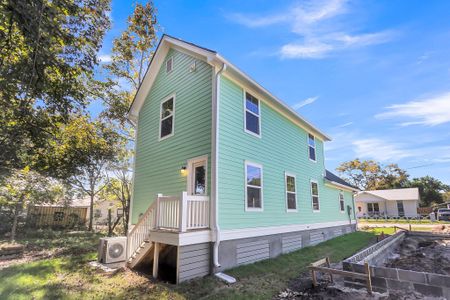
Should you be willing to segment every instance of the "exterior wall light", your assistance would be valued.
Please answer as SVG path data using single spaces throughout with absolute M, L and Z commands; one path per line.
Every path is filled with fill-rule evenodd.
M 182 176 L 188 175 L 187 174 L 187 170 L 186 166 L 182 166 L 180 170 Z

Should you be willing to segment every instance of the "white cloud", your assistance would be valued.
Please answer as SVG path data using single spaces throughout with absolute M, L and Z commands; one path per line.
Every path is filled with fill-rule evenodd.
M 411 119 L 411 121 L 405 121 L 399 124 L 403 126 L 416 125 L 421 125 L 434 126 L 450 122 L 450 92 L 442 94 L 427 99 L 411 101 L 404 104 L 396 104 L 386 107 L 388 111 L 374 116 L 379 119 L 393 119 L 402 118 Z
M 316 97 L 310 97 L 304 100 L 293 105 L 292 108 L 295 110 L 300 109 L 300 108 L 313 103 L 320 97 L 318 96 L 314 96 Z
M 405 149 L 402 145 L 390 142 L 375 138 L 369 139 L 362 139 L 353 141 L 352 144 L 354 146 L 354 150 L 357 157 L 374 159 L 381 162 L 390 161 L 397 161 L 403 158 L 415 156 L 414 155 L 413 151 Z
M 353 124 L 353 122 L 349 122 L 336 126 L 336 128 L 342 128 L 347 127 Z
M 102 63 L 108 63 L 112 61 L 112 59 L 111 55 L 107 54 L 103 54 L 105 55 L 99 55 L 98 58 L 101 64 Z
M 253 16 L 241 14 L 233 14 L 228 16 L 230 20 L 251 28 L 269 26 L 279 24 L 288 24 L 293 32 L 298 36 L 298 39 L 281 46 L 277 54 L 284 58 L 316 59 L 325 57 L 332 52 L 348 49 L 384 43 L 392 39 L 395 33 L 392 31 L 386 31 L 356 34 L 351 32 L 355 30 L 353 28 L 346 30 L 344 24 L 337 19 L 340 15 L 351 13 L 346 0 L 326 0 L 314 1 L 311 0 L 307 1 L 298 2 L 283 13 L 279 13 L 263 16 Z

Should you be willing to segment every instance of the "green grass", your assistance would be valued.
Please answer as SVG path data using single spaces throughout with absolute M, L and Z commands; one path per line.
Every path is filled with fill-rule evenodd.
M 40 230 L 20 234 L 16 240 L 16 243 L 22 244 L 26 246 L 26 251 L 40 251 L 45 250 L 50 251 L 54 251 L 58 250 L 59 253 L 64 254 L 70 254 L 74 253 L 77 254 L 88 253 L 96 250 L 98 245 L 98 241 L 102 234 L 85 231 L 62 231 Z M 0 244 L 5 243 L 9 243 L 9 240 L 0 240 Z
M 236 268 L 225 272 L 239 279 L 235 285 L 226 285 L 211 276 L 178 285 L 178 286 L 155 282 L 143 276 L 127 270 L 113 275 L 108 275 L 96 271 L 88 266 L 87 262 L 96 258 L 94 251 L 88 254 L 67 256 L 16 265 L 0 271 L 0 299 L 47 299 L 51 298 L 64 299 L 103 299 L 108 298 L 119 299 L 123 298 L 134 299 L 270 299 L 276 294 L 287 287 L 290 280 L 294 279 L 307 270 L 307 266 L 312 262 L 326 256 L 330 257 L 332 261 L 336 262 L 350 256 L 373 240 L 375 234 L 366 232 L 357 232 L 330 240 L 313 247 L 307 247 L 295 252 L 257 263 Z

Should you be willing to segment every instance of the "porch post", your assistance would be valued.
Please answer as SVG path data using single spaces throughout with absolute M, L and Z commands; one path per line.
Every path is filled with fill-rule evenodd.
M 187 193 L 185 190 L 182 194 L 180 201 L 179 216 L 179 231 L 182 232 L 186 232 L 187 226 L 187 215 L 188 217 L 187 211 L 188 209 L 187 196 L 188 198 Z
M 159 242 L 155 242 L 154 245 L 154 250 L 153 267 L 153 272 L 152 274 L 153 278 L 157 279 L 158 276 L 159 254 L 160 243 Z
M 155 222 L 155 229 L 159 229 L 160 225 L 160 197 L 164 196 L 162 195 L 164 194 L 157 194 L 156 205 Z

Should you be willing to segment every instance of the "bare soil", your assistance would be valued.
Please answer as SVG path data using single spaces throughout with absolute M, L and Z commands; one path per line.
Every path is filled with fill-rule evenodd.
M 386 264 L 387 267 L 403 269 L 422 272 L 428 272 L 446 275 L 450 275 L 450 240 L 432 240 L 421 237 L 416 237 L 413 236 L 405 238 L 395 256 L 389 260 Z
M 412 291 L 391 291 L 384 293 L 373 292 L 370 296 L 365 288 L 357 289 L 346 287 L 344 285 L 343 277 L 339 276 L 333 275 L 333 282 L 330 281 L 329 275 L 317 273 L 319 277 L 319 283 L 317 287 L 313 287 L 310 273 L 306 272 L 301 274 L 297 279 L 291 281 L 288 289 L 284 290 L 274 297 L 274 300 L 332 300 L 361 300 L 365 299 L 382 300 L 410 300 L 423 299 L 427 300 L 438 299 L 445 299 L 441 298 L 427 297 L 419 293 Z M 333 264 L 332 268 L 342 269 L 342 264 Z

